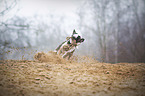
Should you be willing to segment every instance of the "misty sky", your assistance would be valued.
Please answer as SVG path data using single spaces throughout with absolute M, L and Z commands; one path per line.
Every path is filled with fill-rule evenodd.
M 27 47 L 35 50 L 40 49 L 39 51 L 43 51 L 41 49 L 45 49 L 46 51 L 53 50 L 61 43 L 65 40 L 66 37 L 71 35 L 73 30 L 76 29 L 77 32 L 81 34 L 81 36 L 85 38 L 85 42 L 79 46 L 76 53 L 80 54 L 93 56 L 99 59 L 99 60 L 103 60 L 107 62 L 111 62 L 124 61 L 131 62 L 144 61 L 145 37 L 144 27 L 145 23 L 145 10 L 144 12 L 145 6 L 145 0 L 0 0 L 0 21 L 1 29 L 0 27 L 1 32 L 0 45 L 0 52 L 3 53 L 0 58 L 13 58 L 17 53 L 13 54 L 11 56 L 4 53 L 11 50 L 11 46 L 23 48 L 21 47 Z M 24 54 L 22 48 L 22 52 L 20 55 Z M 5 11 L 4 14 L 1 12 Z

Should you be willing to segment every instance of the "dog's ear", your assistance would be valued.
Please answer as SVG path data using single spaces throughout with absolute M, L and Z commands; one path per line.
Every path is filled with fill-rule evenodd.
M 74 28 L 73 33 L 73 34 L 77 34 Z

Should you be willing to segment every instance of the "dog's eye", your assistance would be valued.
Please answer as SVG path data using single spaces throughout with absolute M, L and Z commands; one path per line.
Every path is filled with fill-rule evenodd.
M 78 36 L 77 39 L 80 39 L 82 37 Z

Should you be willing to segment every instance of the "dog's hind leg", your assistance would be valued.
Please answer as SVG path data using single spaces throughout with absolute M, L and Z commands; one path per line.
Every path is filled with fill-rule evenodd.
M 69 60 L 71 58 L 75 50 L 74 50 L 69 54 L 68 59 Z
M 57 52 L 58 55 L 61 55 L 62 51 L 62 47 L 60 47 L 60 48 Z
M 65 52 L 65 55 L 64 53 L 62 57 L 65 58 L 67 57 L 69 53 L 67 52 Z

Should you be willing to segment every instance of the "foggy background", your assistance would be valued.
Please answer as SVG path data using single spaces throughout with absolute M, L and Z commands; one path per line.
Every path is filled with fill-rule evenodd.
M 113 63 L 122 62 L 145 62 L 145 0 L 0 0 L 0 60 L 8 59 L 25 60 L 33 60 L 33 56 L 35 53 L 43 51 L 46 52 L 53 50 L 61 43 L 66 40 L 66 37 L 72 34 L 73 29 L 76 29 L 76 32 L 80 33 L 85 40 L 79 47 L 75 52 L 75 55 L 91 56 L 102 62 L 109 62 Z

